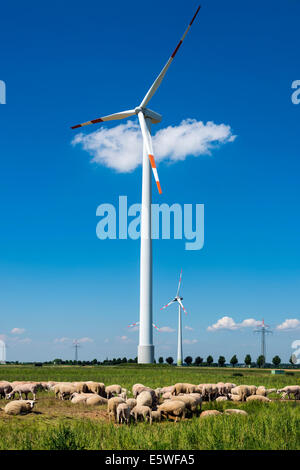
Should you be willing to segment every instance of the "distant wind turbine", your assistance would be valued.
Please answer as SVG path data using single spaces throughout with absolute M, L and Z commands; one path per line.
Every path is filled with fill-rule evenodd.
M 181 307 L 185 313 L 186 315 L 187 313 L 182 303 L 183 297 L 180 297 L 179 293 L 181 284 L 182 276 L 182 270 L 181 270 L 179 282 L 177 292 L 175 297 L 167 304 L 161 308 L 161 310 L 166 308 L 172 304 L 176 302 L 178 303 L 178 340 L 177 361 L 177 366 L 181 366 L 182 364 L 182 355 L 183 357 L 182 350 L 182 328 Z
M 151 173 L 150 164 L 158 190 L 161 195 L 162 191 L 156 167 L 155 159 L 153 153 L 151 134 L 151 124 L 159 123 L 163 119 L 161 115 L 149 109 L 147 105 L 159 87 L 167 71 L 179 49 L 198 13 L 201 7 L 200 5 L 197 10 L 183 35 L 169 59 L 139 105 L 133 109 L 108 115 L 79 124 L 72 126 L 72 129 L 77 129 L 87 125 L 109 121 L 122 119 L 137 115 L 138 117 L 143 139 L 143 160 L 142 193 L 141 228 L 140 270 L 140 327 L 138 353 L 138 363 L 153 363 L 154 359 L 154 351 L 152 325 L 152 250 L 151 227 Z

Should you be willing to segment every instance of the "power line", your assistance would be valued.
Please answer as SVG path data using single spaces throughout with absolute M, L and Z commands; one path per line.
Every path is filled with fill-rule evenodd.
M 264 318 L 262 321 L 262 324 L 255 330 L 253 331 L 256 333 L 260 333 L 261 335 L 261 355 L 263 356 L 264 360 L 264 365 L 266 361 L 266 337 L 265 339 L 266 334 L 272 334 L 273 332 L 267 328 L 270 328 L 268 324 L 267 326 L 264 322 Z

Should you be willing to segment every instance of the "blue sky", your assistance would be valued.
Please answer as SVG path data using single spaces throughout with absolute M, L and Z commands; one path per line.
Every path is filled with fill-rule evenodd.
M 70 144 L 77 132 L 69 130 L 71 125 L 138 105 L 173 50 L 197 7 L 197 2 L 153 1 L 150 7 L 142 2 L 67 1 L 48 4 L 33 1 L 2 5 L 0 38 L 2 46 L 0 76 L 7 86 L 7 104 L 0 105 L 1 205 L 0 255 L 1 313 L 0 333 L 8 343 L 7 360 L 50 360 L 55 357 L 72 358 L 71 338 L 83 338 L 79 356 L 86 359 L 136 355 L 137 332 L 127 330 L 127 324 L 138 320 L 139 290 L 139 240 L 99 240 L 96 236 L 96 207 L 102 203 L 117 203 L 119 195 L 127 195 L 130 204 L 141 201 L 141 166 L 129 173 L 121 173 L 93 162 L 90 154 L 80 146 Z M 268 339 L 268 360 L 278 353 L 284 361 L 292 354 L 291 342 L 300 338 L 300 328 L 275 329 L 287 319 L 299 319 L 299 237 L 300 233 L 299 214 L 299 129 L 300 107 L 291 102 L 292 82 L 300 78 L 299 61 L 299 3 L 294 0 L 244 3 L 239 1 L 211 1 L 202 3 L 202 9 L 150 106 L 164 116 L 162 122 L 155 126 L 154 133 L 168 126 L 178 126 L 185 119 L 228 125 L 237 137 L 233 142 L 218 146 L 210 155 L 189 156 L 182 162 L 161 162 L 158 167 L 163 194 L 159 197 L 153 184 L 153 202 L 205 204 L 205 244 L 201 251 L 186 251 L 182 240 L 154 240 L 154 319 L 158 325 L 176 329 L 176 309 L 159 310 L 175 293 L 181 267 L 183 271 L 182 293 L 188 314 L 184 319 L 184 340 L 184 354 L 230 358 L 235 352 L 241 361 L 247 352 L 256 358 L 259 352 L 259 340 L 251 328 L 206 330 L 226 315 L 239 324 L 248 318 L 263 319 L 274 329 L 274 335 Z M 176 355 L 176 333 L 155 333 L 156 356 Z M 83 130 L 86 135 L 101 126 Z M 116 122 L 105 125 L 110 130 Z

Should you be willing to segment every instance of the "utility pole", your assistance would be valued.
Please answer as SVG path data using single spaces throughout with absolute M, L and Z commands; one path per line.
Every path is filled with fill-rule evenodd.
M 256 333 L 260 333 L 261 335 L 261 354 L 264 358 L 264 364 L 266 360 L 266 344 L 265 335 L 268 334 L 272 334 L 272 331 L 267 329 L 270 327 L 264 323 L 264 319 L 263 318 L 262 323 L 256 330 L 253 331 Z
M 78 362 L 78 349 L 80 346 L 80 345 L 77 339 L 76 338 L 73 342 L 73 346 L 75 349 L 75 362 Z

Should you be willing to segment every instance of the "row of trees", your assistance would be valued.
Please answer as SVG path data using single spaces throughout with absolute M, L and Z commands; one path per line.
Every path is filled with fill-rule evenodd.
M 198 366 L 204 365 L 211 366 L 215 363 L 213 357 L 209 355 L 204 363 L 204 358 L 197 356 L 193 363 L 193 359 L 191 356 L 187 356 L 184 360 L 187 366 L 191 365 Z M 257 358 L 256 362 L 252 362 L 252 358 L 251 358 L 250 354 L 247 354 L 243 362 L 248 366 L 254 366 L 263 367 L 265 364 L 265 359 L 263 355 L 261 355 Z M 226 363 L 226 360 L 224 356 L 219 356 L 218 360 L 216 364 L 220 367 L 224 367 Z M 281 358 L 277 355 L 273 357 L 272 362 L 275 367 L 278 367 L 281 363 Z M 230 364 L 234 367 L 239 363 L 236 354 L 229 360 Z M 174 363 L 174 359 L 171 357 L 167 357 L 166 362 L 170 365 Z M 159 363 L 163 363 L 164 361 L 163 357 L 160 357 L 158 361 Z M 290 363 L 293 364 L 291 357 L 290 359 Z

